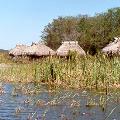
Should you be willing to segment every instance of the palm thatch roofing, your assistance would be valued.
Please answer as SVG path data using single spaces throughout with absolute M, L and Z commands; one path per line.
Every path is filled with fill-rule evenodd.
M 62 42 L 62 45 L 58 48 L 56 52 L 58 56 L 67 56 L 70 50 L 71 51 L 75 51 L 80 55 L 86 55 L 85 51 L 78 45 L 78 41 L 66 41 Z
M 102 49 L 102 52 L 108 54 L 112 53 L 113 54 L 120 54 L 120 38 L 116 38 L 115 36 L 114 40 L 115 38 L 114 42 L 110 43 L 105 47 Z
M 44 56 L 55 55 L 55 51 L 54 51 L 43 43 L 36 43 L 38 44 L 34 43 L 32 45 L 28 47 L 24 50 L 24 54 L 28 56 L 39 56 L 37 57 Z
M 24 55 L 24 52 L 23 51 L 29 46 L 23 45 L 15 45 L 17 46 L 9 51 L 9 55 L 16 56 L 20 56 Z

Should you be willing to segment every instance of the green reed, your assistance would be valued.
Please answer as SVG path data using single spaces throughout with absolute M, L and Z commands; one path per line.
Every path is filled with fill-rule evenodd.
M 75 88 L 91 88 L 89 89 L 97 88 L 95 89 L 104 88 L 108 93 L 109 88 L 114 86 L 118 87 L 120 83 L 120 59 L 119 57 L 115 57 L 111 58 L 111 59 L 104 55 L 99 54 L 95 56 L 86 55 L 88 56 L 82 57 L 78 56 L 78 55 L 71 57 L 70 56 L 67 60 L 66 58 L 52 57 L 42 58 L 37 60 L 33 60 L 26 62 L 23 61 L 22 63 L 20 62 L 19 61 L 11 64 L 7 63 L 9 66 L 4 68 L 0 68 L 0 79 L 17 82 L 19 81 L 22 82 L 35 82 L 39 83 L 42 82 L 50 84 L 53 84 L 59 87 L 60 86 L 68 88 L 68 87 Z

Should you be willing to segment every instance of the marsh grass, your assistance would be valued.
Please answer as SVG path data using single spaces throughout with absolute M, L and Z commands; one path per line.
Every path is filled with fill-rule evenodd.
M 8 53 L 2 52 L 0 52 L 0 63 L 4 63 L 2 62 L 7 63 L 11 61 L 9 58 L 9 57 Z
M 81 89 L 79 88 L 99 89 L 105 89 L 106 91 L 106 95 L 109 91 L 109 88 L 113 87 L 120 87 L 120 58 L 118 57 L 109 58 L 103 55 L 98 54 L 100 55 L 92 56 L 88 55 L 85 57 L 80 57 L 77 55 L 72 56 L 67 59 L 65 58 L 53 57 L 43 58 L 36 60 L 25 62 L 19 59 L 19 61 L 15 63 L 12 61 L 13 62 L 6 61 L 7 64 L 12 63 L 10 67 L 6 68 L 0 68 L 0 79 L 7 81 L 22 82 L 27 82 L 44 83 L 48 83 L 49 85 L 53 85 L 57 87 L 76 88 Z

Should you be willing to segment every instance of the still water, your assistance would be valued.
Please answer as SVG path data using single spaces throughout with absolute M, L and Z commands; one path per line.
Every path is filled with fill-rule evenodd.
M 73 90 L 55 89 L 50 89 L 45 85 L 21 84 L 15 84 L 1 83 L 0 88 L 0 120 L 120 120 L 120 95 L 119 90 L 114 91 L 110 92 L 107 96 L 104 92 L 92 92 L 85 90 Z

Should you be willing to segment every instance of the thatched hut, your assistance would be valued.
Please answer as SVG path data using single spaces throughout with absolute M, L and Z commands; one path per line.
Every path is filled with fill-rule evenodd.
M 9 53 L 10 56 L 20 56 L 24 55 L 24 50 L 29 46 L 23 45 L 16 45 L 16 47 L 10 50 Z
M 86 55 L 85 51 L 78 45 L 78 41 L 66 41 L 62 42 L 62 45 L 58 48 L 56 52 L 58 56 L 68 56 L 69 51 L 76 51 L 78 54 L 83 56 Z
M 36 57 L 49 56 L 50 55 L 51 56 L 55 55 L 55 51 L 54 51 L 43 43 L 36 43 L 38 44 L 34 43 L 32 45 L 28 47 L 24 50 L 24 54 L 31 57 Z
M 115 36 L 114 40 L 115 38 L 114 42 L 110 43 L 105 47 L 102 49 L 102 52 L 106 54 L 113 54 L 111 55 L 115 54 L 119 54 L 120 56 L 120 38 L 116 38 Z

